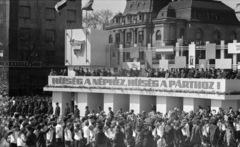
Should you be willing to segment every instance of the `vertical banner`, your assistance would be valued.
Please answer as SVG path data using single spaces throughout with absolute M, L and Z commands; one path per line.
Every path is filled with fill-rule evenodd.
M 186 57 L 184 56 L 178 56 L 180 57 L 175 57 L 175 68 L 186 68 L 187 67 L 186 64 Z
M 207 61 L 209 59 L 216 59 L 216 44 L 207 44 L 206 47 L 206 57 Z
M 159 66 L 160 68 L 166 70 L 164 71 L 169 70 L 169 60 L 159 60 Z
M 145 51 L 145 58 L 146 56 L 145 61 L 145 68 L 147 69 L 152 68 L 152 51 Z
M 188 61 L 189 59 L 188 66 L 190 68 L 195 68 L 195 63 L 196 63 L 195 59 L 196 53 L 196 48 L 195 44 L 190 44 L 189 47 L 189 57 Z
M 208 60 L 204 59 L 199 59 L 199 69 L 201 72 L 201 69 L 204 69 L 205 72 L 207 68 L 207 64 Z
M 137 47 L 134 47 L 130 48 L 130 58 L 134 59 L 138 59 L 139 57 L 139 48 Z

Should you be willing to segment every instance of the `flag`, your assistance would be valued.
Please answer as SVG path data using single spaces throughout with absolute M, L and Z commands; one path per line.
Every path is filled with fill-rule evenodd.
M 75 55 L 81 54 L 84 49 L 84 47 L 85 41 L 81 41 L 72 39 L 71 41 L 70 39 L 70 45 L 71 45 Z
M 147 69 L 151 69 L 152 67 L 152 52 L 150 51 L 145 51 L 145 68 Z
M 55 8 L 58 13 L 60 13 L 60 10 L 64 8 L 67 4 L 67 0 L 60 0 L 60 1 L 56 3 Z
M 3 57 L 3 50 L 0 50 L 0 57 Z
M 94 0 L 90 0 L 84 5 L 86 6 L 82 7 L 82 10 L 90 11 L 94 10 L 92 9 L 93 1 Z

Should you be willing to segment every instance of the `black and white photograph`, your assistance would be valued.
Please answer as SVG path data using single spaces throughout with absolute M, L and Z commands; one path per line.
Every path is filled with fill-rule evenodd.
M 240 147 L 240 0 L 0 0 L 0 147 Z

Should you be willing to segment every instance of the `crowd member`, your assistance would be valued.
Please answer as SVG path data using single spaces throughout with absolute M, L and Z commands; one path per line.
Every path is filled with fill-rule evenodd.
M 153 104 L 150 105 L 152 111 L 148 113 L 144 111 L 139 114 L 135 114 L 133 110 L 129 112 L 124 112 L 123 109 L 119 109 L 115 115 L 111 107 L 108 108 L 108 112 L 104 112 L 101 107 L 98 107 L 98 111 L 95 113 L 90 107 L 86 106 L 85 116 L 80 117 L 80 112 L 77 105 L 73 106 L 66 104 L 66 108 L 62 116 L 58 113 L 45 113 L 52 109 L 50 98 L 43 98 L 36 101 L 31 104 L 31 98 L 25 97 L 24 99 L 24 103 L 18 103 L 16 98 L 11 99 L 11 101 L 16 101 L 11 103 L 11 110 L 9 114 L 14 114 L 8 117 L 7 112 L 5 117 L 2 116 L 0 120 L 1 124 L 1 128 L 5 128 L 5 132 L 2 136 L 8 142 L 10 146 L 25 147 L 198 147 L 236 147 L 239 145 L 240 115 L 240 110 L 234 111 L 230 106 L 229 110 L 224 110 L 220 107 L 219 110 L 212 110 L 208 107 L 204 108 L 199 106 L 197 111 L 187 113 L 176 108 L 165 114 L 156 111 L 156 106 Z M 26 107 L 32 105 L 37 107 L 41 113 L 34 114 L 23 111 L 18 111 L 17 106 L 20 105 Z M 74 112 L 69 111 L 71 107 L 75 107 Z M 58 102 L 55 106 L 59 107 Z
M 74 68 L 75 74 L 75 76 L 103 76 L 124 77 L 144 77 L 173 78 L 192 78 L 213 79 L 240 79 L 240 72 L 231 70 L 227 70 L 215 69 L 213 68 L 204 70 L 203 68 L 199 70 L 199 69 L 194 68 L 188 69 L 187 68 L 177 69 L 172 68 L 171 70 L 157 69 L 152 68 L 148 69 L 141 69 L 139 70 L 135 68 L 133 69 L 124 69 L 120 68 L 108 69 L 107 70 L 104 68 L 94 69 L 91 71 L 87 68 L 85 69 L 80 67 L 76 67 Z

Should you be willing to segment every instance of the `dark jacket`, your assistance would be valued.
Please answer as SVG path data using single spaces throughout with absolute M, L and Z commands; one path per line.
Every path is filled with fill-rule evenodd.
M 46 144 L 45 135 L 49 130 L 48 128 L 46 131 L 42 131 L 36 132 L 36 147 L 46 147 Z
M 71 113 L 71 112 L 70 108 L 65 108 L 65 111 L 64 116 L 69 116 L 67 115 Z
M 58 105 L 55 109 L 55 116 L 59 116 L 60 114 L 60 107 Z
M 96 134 L 95 139 L 95 147 L 106 147 L 108 143 L 108 140 L 103 131 L 100 131 Z
M 80 116 L 80 111 L 81 110 L 78 109 L 74 110 L 74 116 L 75 118 L 79 118 Z
M 124 140 L 124 134 L 120 131 L 116 131 L 116 132 L 115 136 L 113 140 L 113 144 L 112 147 L 125 147 Z
M 192 131 L 190 141 L 191 144 L 196 145 L 196 144 L 201 145 L 201 139 L 202 133 L 200 127 L 198 125 L 194 125 L 192 129 Z
M 154 139 L 153 141 L 152 131 L 148 130 L 144 130 L 143 137 L 143 143 L 142 147 L 152 147 L 153 145 L 153 143 Z
M 48 106 L 48 110 L 47 114 L 52 115 L 53 113 L 53 107 L 52 106 Z
M 216 145 L 220 136 L 219 137 L 220 133 L 219 128 L 217 125 L 211 124 L 209 128 L 210 138 L 210 143 L 214 145 Z

